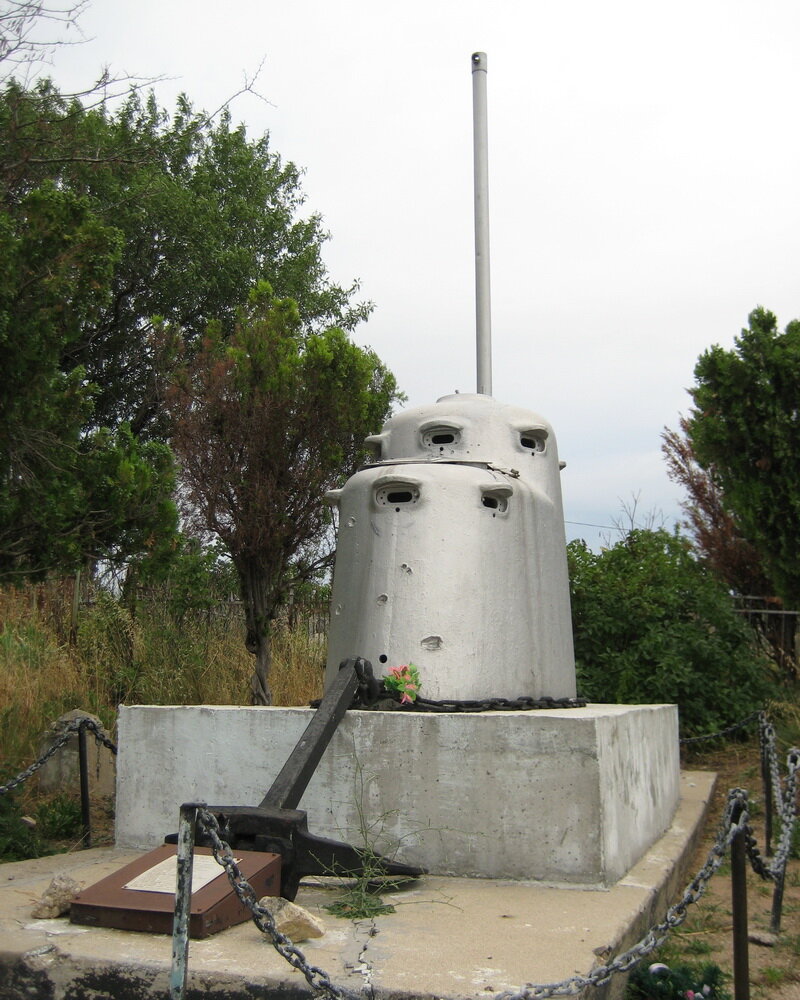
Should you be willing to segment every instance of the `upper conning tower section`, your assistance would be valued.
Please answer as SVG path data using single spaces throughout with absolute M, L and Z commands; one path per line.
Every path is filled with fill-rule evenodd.
M 541 480 L 544 465 L 558 470 L 557 446 L 551 425 L 542 417 L 532 411 L 498 402 L 490 396 L 479 394 L 454 394 L 440 397 L 435 404 L 415 407 L 397 414 L 387 421 L 381 432 L 367 438 L 373 463 L 419 462 L 440 461 L 487 465 L 507 471 L 515 470 L 525 480 Z

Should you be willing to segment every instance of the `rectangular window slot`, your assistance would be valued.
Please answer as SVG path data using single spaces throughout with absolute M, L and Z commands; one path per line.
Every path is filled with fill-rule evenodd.
M 440 424 L 434 426 L 422 427 L 421 432 L 421 443 L 425 448 L 435 452 L 444 453 L 446 449 L 450 452 L 461 445 L 461 430 L 457 427 Z
M 503 513 L 507 511 L 508 507 L 508 494 L 496 492 L 484 492 L 481 497 L 482 505 L 486 508 L 493 511 L 493 517 L 497 513 Z
M 385 485 L 377 489 L 375 495 L 375 501 L 380 506 L 393 506 L 398 511 L 402 505 L 415 505 L 420 499 L 420 488 L 414 484 L 399 482 Z
M 541 453 L 545 451 L 546 445 L 546 431 L 524 431 L 520 433 L 520 444 L 525 449 L 537 453 Z

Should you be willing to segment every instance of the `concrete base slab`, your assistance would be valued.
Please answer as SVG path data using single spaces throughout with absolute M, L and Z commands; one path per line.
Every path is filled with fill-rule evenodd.
M 438 874 L 535 880 L 604 886 L 618 880 L 669 827 L 679 796 L 679 750 L 676 706 L 594 705 L 579 709 L 461 714 L 349 711 L 341 722 L 301 802 L 313 833 L 363 846 L 365 827 L 374 850 Z M 311 709 L 192 706 L 122 706 L 119 714 L 117 812 L 117 846 L 152 848 L 177 827 L 179 805 L 187 800 L 217 805 L 258 805 L 308 723 Z
M 366 921 L 353 922 L 334 918 L 321 907 L 338 895 L 332 889 L 303 883 L 297 901 L 321 917 L 328 930 L 323 938 L 299 945 L 309 961 L 327 972 L 336 985 L 358 991 L 370 987 L 375 998 L 475 998 L 528 983 L 540 984 L 588 973 L 593 966 L 636 942 L 665 912 L 688 880 L 686 869 L 713 789 L 714 776 L 704 771 L 682 774 L 680 805 L 669 830 L 612 889 L 558 888 L 527 882 L 426 876 L 409 891 L 393 896 L 397 912 Z M 88 886 L 135 857 L 133 851 L 98 849 L 0 866 L 0 996 L 6 1000 L 39 996 L 59 1000 L 92 1000 L 99 996 L 161 998 L 167 994 L 171 956 L 171 937 L 70 925 L 67 920 L 32 920 L 31 909 L 56 873 L 65 873 Z M 192 942 L 189 955 L 190 989 L 208 1000 L 248 1000 L 309 994 L 304 978 L 278 955 L 258 930 L 249 922 L 202 941 Z M 590 991 L 592 1000 L 621 997 L 625 976 L 616 976 L 608 986 Z

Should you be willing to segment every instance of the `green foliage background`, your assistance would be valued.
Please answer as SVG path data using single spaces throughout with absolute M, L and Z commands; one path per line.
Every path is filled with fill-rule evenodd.
M 603 703 L 676 703 L 680 709 L 681 736 L 708 734 L 736 722 L 762 706 L 772 691 L 772 664 L 756 646 L 754 632 L 735 611 L 726 588 L 694 556 L 686 539 L 663 531 L 632 530 L 621 542 L 597 554 L 580 542 L 570 542 L 568 549 L 574 638 L 579 691 L 591 701 Z
M 714 345 L 699 358 L 695 370 L 696 386 L 691 390 L 695 405 L 686 426 L 696 456 L 721 490 L 725 507 L 734 514 L 742 535 L 759 551 L 771 582 L 788 607 L 795 608 L 800 602 L 800 561 L 797 554 L 800 535 L 800 329 L 800 321 L 792 321 L 780 333 L 775 315 L 760 307 L 750 314 L 747 328 L 742 330 L 731 351 Z

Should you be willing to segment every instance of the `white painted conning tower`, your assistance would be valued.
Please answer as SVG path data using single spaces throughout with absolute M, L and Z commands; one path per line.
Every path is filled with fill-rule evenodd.
M 378 676 L 392 667 L 413 662 L 419 669 L 425 698 L 575 697 L 575 677 L 558 454 L 551 426 L 536 413 L 497 402 L 487 395 L 455 395 L 390 418 L 380 434 L 367 438 L 376 460 L 327 497 L 339 510 L 339 534 L 332 597 L 327 682 L 333 679 L 342 659 L 357 655 L 370 659 Z
M 334 575 L 326 684 L 332 683 L 342 660 L 356 655 L 370 659 L 377 676 L 411 661 L 420 669 L 423 696 L 433 699 L 480 700 L 495 697 L 573 698 L 576 692 L 565 541 L 557 448 L 551 426 L 536 414 L 492 399 L 486 87 L 487 54 L 478 51 L 471 56 L 474 136 L 477 394 L 444 396 L 433 405 L 414 408 L 389 419 L 381 433 L 367 439 L 375 461 L 326 498 L 339 509 L 339 534 Z

